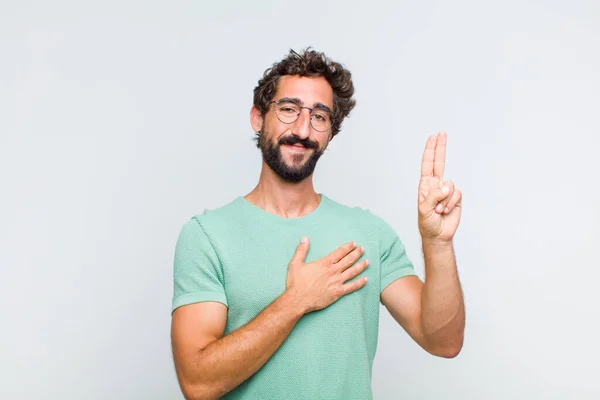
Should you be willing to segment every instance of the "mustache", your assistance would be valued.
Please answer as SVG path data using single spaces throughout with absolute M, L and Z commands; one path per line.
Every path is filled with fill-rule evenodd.
M 292 145 L 299 144 L 308 149 L 312 149 L 317 150 L 318 148 L 318 144 L 316 141 L 312 141 L 307 138 L 303 139 L 301 139 L 296 136 L 287 136 L 282 138 L 281 138 L 278 143 L 280 145 Z

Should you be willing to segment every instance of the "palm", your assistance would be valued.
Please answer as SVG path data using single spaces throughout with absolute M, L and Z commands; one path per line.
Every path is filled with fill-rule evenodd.
M 446 142 L 446 134 L 442 132 L 436 136 L 432 136 L 428 139 L 423 156 L 421 168 L 421 176 L 418 191 L 419 228 L 423 238 L 431 238 L 445 240 L 451 240 L 456 232 L 460 220 L 462 205 L 461 191 L 455 190 L 452 182 L 443 182 L 443 176 L 445 164 Z M 448 186 L 449 192 L 445 198 L 438 202 L 433 200 L 433 196 L 439 195 L 442 185 Z M 441 211 L 436 211 L 436 207 L 442 207 Z

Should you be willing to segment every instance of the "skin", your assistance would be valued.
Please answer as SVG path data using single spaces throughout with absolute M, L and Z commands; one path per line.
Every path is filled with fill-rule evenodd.
M 364 279 L 348 282 L 368 268 L 369 260 L 357 261 L 364 252 L 359 243 L 346 243 L 323 258 L 310 263 L 304 263 L 310 245 L 309 238 L 304 237 L 289 264 L 285 291 L 250 322 L 224 337 L 228 309 L 223 304 L 214 302 L 195 303 L 177 308 L 173 313 L 171 332 L 174 359 L 178 380 L 186 399 L 216 399 L 233 389 L 258 371 L 284 342 L 303 315 L 327 307 L 343 296 L 359 289 L 368 283 Z M 452 183 L 442 181 L 445 158 L 446 134 L 429 137 L 423 158 L 418 197 L 419 228 L 422 237 L 426 272 L 425 284 L 418 277 L 405 277 L 390 284 L 381 294 L 381 300 L 394 318 L 420 346 L 432 354 L 442 357 L 455 357 L 462 347 L 464 327 L 464 305 L 451 241 L 460 220 L 461 194 Z M 296 218 L 312 212 L 319 205 L 320 197 L 314 190 L 312 175 L 297 183 L 284 181 L 263 162 L 259 183 L 244 198 L 269 212 L 288 218 Z M 298 120 L 292 124 L 284 124 L 277 119 L 271 106 L 264 116 L 254 106 L 250 113 L 250 122 L 256 132 L 263 131 L 266 140 L 276 141 L 288 134 L 317 141 L 320 150 L 325 149 L 331 140 L 331 132 L 319 132 L 311 128 L 309 110 L 303 109 Z M 293 76 L 285 76 L 280 79 L 274 101 L 284 97 L 300 98 L 308 108 L 320 103 L 333 108 L 333 91 L 325 79 Z M 294 146 L 281 146 L 282 158 L 289 167 L 300 167 L 315 150 Z M 435 209 L 440 202 L 442 206 L 441 213 Z
M 465 319 L 464 300 L 458 275 L 452 240 L 459 225 L 462 207 L 462 192 L 450 181 L 443 182 L 447 137 L 446 132 L 441 132 L 428 138 L 422 160 L 420 180 L 418 190 L 418 223 L 422 241 L 426 278 L 424 283 L 417 277 L 411 276 L 394 281 L 381 293 L 381 300 L 393 317 L 421 347 L 430 353 L 442 357 L 451 358 L 457 356 L 462 348 L 464 336 Z
M 313 211 L 318 205 L 320 197 L 314 190 L 312 175 L 297 184 L 284 181 L 267 166 L 263 160 L 259 182 L 252 192 L 245 196 L 248 201 L 268 211 L 287 218 L 293 218 L 305 215 Z M 302 139 L 309 138 L 318 143 L 321 151 L 326 149 L 331 139 L 331 132 L 320 132 L 312 129 L 308 110 L 303 110 L 295 124 L 283 124 L 277 118 L 271 106 L 265 116 L 261 116 L 260 111 L 253 106 L 250 114 L 251 124 L 254 131 L 259 132 L 264 124 L 264 133 L 271 141 L 276 141 L 285 135 L 294 135 Z M 333 109 L 333 91 L 324 78 L 301 78 L 289 76 L 285 76 L 280 79 L 274 100 L 286 97 L 297 98 L 303 100 L 305 106 L 312 107 L 317 103 L 321 103 Z M 290 166 L 304 164 L 313 150 L 296 147 L 282 146 L 283 159 Z

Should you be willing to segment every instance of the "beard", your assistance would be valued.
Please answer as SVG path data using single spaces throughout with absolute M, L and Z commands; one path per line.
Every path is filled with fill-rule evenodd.
M 318 142 L 307 139 L 301 139 L 294 135 L 282 137 L 275 143 L 269 140 L 264 133 L 264 126 L 258 140 L 262 155 L 264 161 L 279 177 L 288 182 L 296 183 L 305 179 L 313 173 L 317 163 L 325 149 L 319 150 Z M 302 164 L 302 160 L 307 156 L 304 154 L 295 154 L 292 159 L 293 165 L 289 165 L 284 161 L 281 149 L 281 145 L 294 145 L 299 144 L 306 148 L 313 150 L 306 161 Z

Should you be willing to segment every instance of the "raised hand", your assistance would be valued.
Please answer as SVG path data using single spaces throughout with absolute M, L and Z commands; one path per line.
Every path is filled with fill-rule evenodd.
M 347 283 L 345 282 L 357 276 L 368 267 L 368 260 L 357 261 L 364 253 L 364 249 L 352 243 L 347 243 L 341 246 L 326 256 L 310 263 L 304 263 L 309 249 L 309 241 L 306 237 L 298 246 L 292 259 L 289 264 L 286 285 L 286 289 L 301 303 L 306 313 L 322 309 L 328 306 L 343 296 L 364 287 L 367 281 L 365 277 Z
M 446 152 L 447 134 L 440 131 L 437 135 L 433 135 L 428 138 L 422 160 L 420 181 L 418 191 L 418 219 L 419 229 L 423 240 L 429 239 L 447 241 L 451 241 L 458 227 L 460 221 L 462 205 L 462 192 L 455 188 L 453 181 L 443 181 Z

